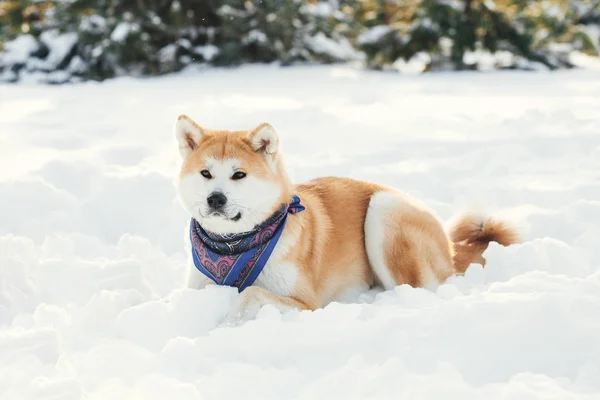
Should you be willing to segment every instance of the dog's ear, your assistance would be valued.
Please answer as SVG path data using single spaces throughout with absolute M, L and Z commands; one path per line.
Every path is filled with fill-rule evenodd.
M 182 113 L 177 119 L 175 126 L 175 134 L 179 147 L 179 152 L 184 160 L 192 151 L 198 147 L 203 137 L 206 136 L 206 131 L 188 116 Z
M 277 134 L 274 128 L 270 124 L 266 123 L 262 123 L 252 131 L 248 134 L 248 139 L 255 151 L 260 152 L 267 154 L 274 154 L 278 151 L 279 147 L 279 139 Z

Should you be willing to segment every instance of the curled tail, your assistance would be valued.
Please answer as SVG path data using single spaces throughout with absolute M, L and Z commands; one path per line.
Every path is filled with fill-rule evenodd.
M 499 221 L 492 218 L 474 214 L 467 213 L 459 216 L 451 223 L 448 231 L 448 235 L 454 247 L 453 261 L 455 269 L 457 273 L 464 273 L 471 263 L 478 263 L 484 266 L 486 261 L 482 253 L 487 249 L 489 243 L 493 241 L 505 246 L 519 242 L 519 236 L 516 230 L 505 222 Z

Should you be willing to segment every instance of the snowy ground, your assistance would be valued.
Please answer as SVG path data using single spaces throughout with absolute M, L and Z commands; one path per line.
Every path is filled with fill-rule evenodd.
M 279 69 L 268 67 L 250 67 L 234 70 L 214 70 L 147 80 L 124 79 L 73 86 L 0 86 L 0 399 L 292 399 L 441 399 L 599 399 L 600 391 L 600 72 L 436 74 L 415 77 L 357 71 L 336 67 Z M 510 249 L 490 246 L 486 270 L 474 267 L 433 292 L 401 286 L 390 292 L 365 294 L 354 304 L 334 304 L 315 312 L 281 314 L 265 307 L 257 320 L 236 328 L 218 327 L 236 292 L 223 287 L 197 291 L 182 289 L 186 256 L 182 251 L 187 220 L 175 198 L 173 180 L 179 160 L 171 130 L 175 117 L 184 111 L 209 127 L 248 128 L 269 120 L 280 132 L 293 178 L 298 181 L 321 175 L 351 176 L 393 185 L 424 200 L 444 219 L 469 206 L 499 209 L 522 225 L 527 241 Z

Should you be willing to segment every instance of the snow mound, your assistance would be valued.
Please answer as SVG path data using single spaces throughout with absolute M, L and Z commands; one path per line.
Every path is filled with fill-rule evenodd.
M 341 37 L 336 40 L 329 38 L 320 31 L 316 35 L 307 37 L 305 39 L 307 45 L 314 53 L 319 54 L 326 55 L 337 61 L 344 61 L 359 60 L 365 57 L 363 54 L 355 50 L 346 38 Z
M 35 64 L 28 64 L 28 70 L 38 70 L 51 71 L 58 67 L 66 58 L 78 41 L 78 36 L 76 33 L 72 32 L 60 34 L 50 31 L 45 31 L 40 37 L 40 41 L 48 48 L 49 52 L 46 58 Z M 33 62 L 34 58 L 29 61 Z
M 3 65 L 8 65 L 21 64 L 25 63 L 30 56 L 39 49 L 39 45 L 35 38 L 31 35 L 21 35 L 14 39 L 3 44 L 3 51 L 0 55 L 0 63 Z
M 376 44 L 378 42 L 386 35 L 392 31 L 390 27 L 386 25 L 378 25 L 371 28 L 367 29 L 359 35 L 356 42 L 360 45 Z
M 410 77 L 337 67 L 299 68 L 246 67 L 236 70 L 208 70 L 148 80 L 125 79 L 60 87 L 24 85 L 2 87 L 0 106 L 0 399 L 7 399 L 325 399 L 507 399 L 599 399 L 600 393 L 600 164 L 599 72 L 444 74 Z M 464 276 L 453 277 L 433 291 L 401 285 L 390 291 L 370 290 L 349 303 L 334 303 L 314 312 L 293 311 L 282 314 L 267 305 L 254 320 L 237 327 L 221 324 L 237 295 L 235 289 L 214 286 L 198 292 L 184 288 L 188 255 L 184 247 L 187 217 L 176 201 L 173 180 L 179 164 L 171 130 L 176 115 L 189 113 L 207 127 L 246 128 L 266 119 L 278 129 L 295 182 L 323 175 L 350 176 L 395 186 L 425 201 L 445 220 L 468 207 L 495 209 L 521 225 L 526 241 L 508 249 L 492 243 L 486 254 L 487 267 L 471 266 Z

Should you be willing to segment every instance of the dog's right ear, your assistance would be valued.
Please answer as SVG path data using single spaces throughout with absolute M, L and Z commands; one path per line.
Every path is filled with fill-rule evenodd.
M 178 116 L 175 126 L 175 134 L 179 147 L 179 151 L 183 159 L 186 159 L 191 152 L 198 147 L 202 139 L 206 134 L 205 130 L 189 117 L 184 114 Z

